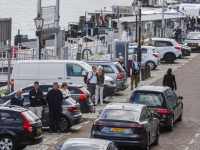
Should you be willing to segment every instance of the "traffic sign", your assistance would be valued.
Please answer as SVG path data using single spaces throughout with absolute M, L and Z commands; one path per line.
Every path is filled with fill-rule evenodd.
M 112 45 L 114 40 L 114 29 L 112 28 L 108 28 L 108 45 Z

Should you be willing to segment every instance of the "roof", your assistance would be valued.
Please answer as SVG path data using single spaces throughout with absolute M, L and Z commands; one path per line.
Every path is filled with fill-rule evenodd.
M 11 105 L 9 106 L 0 106 L 0 110 L 7 110 L 17 112 L 22 112 L 26 110 L 29 110 L 22 107 Z
M 106 109 L 122 109 L 127 110 L 140 111 L 145 105 L 140 104 L 136 104 L 124 103 L 112 103 L 108 104 L 105 108 Z
M 71 138 L 67 140 L 64 144 L 62 148 L 65 149 L 74 147 L 72 148 L 75 150 L 77 149 L 75 148 L 88 148 L 94 150 L 102 150 L 102 149 L 104 150 L 105 148 L 111 141 L 105 140 L 96 139 L 84 138 Z
M 160 86 L 142 86 L 138 87 L 135 91 L 145 91 L 158 92 L 162 92 L 168 87 Z
M 142 22 L 156 20 L 162 20 L 162 14 L 155 14 L 151 15 L 143 15 L 141 16 L 141 20 Z M 136 22 L 136 18 L 135 16 L 132 16 L 128 17 L 123 17 L 119 19 L 119 23 L 123 23 L 125 22 L 132 23 Z M 174 19 L 181 18 L 185 18 L 185 16 L 179 15 L 164 15 L 164 19 Z M 118 22 L 118 19 L 113 19 L 113 21 Z

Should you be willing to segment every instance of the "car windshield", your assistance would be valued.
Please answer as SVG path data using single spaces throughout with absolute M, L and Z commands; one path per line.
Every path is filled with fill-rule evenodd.
M 122 67 L 120 63 L 117 63 L 116 66 L 119 72 L 122 73 L 120 72 L 125 72 L 124 68 Z
M 189 33 L 186 38 L 188 40 L 200 40 L 200 36 L 199 33 Z
M 112 120 L 131 121 L 136 121 L 138 119 L 139 113 L 140 112 L 130 110 L 116 109 L 105 109 L 102 113 L 100 117 L 101 119 Z
M 141 104 L 145 105 L 149 107 L 162 107 L 163 101 L 161 94 L 155 93 L 138 93 L 136 92 L 131 98 L 132 103 L 137 104 Z
M 33 122 L 38 120 L 39 118 L 34 114 L 32 112 L 28 110 L 29 111 L 24 111 L 23 113 L 27 118 L 30 122 Z

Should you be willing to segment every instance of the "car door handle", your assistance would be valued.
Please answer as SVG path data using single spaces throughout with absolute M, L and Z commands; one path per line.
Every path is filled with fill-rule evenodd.
M 68 77 L 68 78 L 65 79 L 72 79 Z
M 58 77 L 58 79 L 62 79 L 62 77 Z

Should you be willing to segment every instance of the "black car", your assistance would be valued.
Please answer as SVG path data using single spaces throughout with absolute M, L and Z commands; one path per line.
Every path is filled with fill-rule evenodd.
M 64 100 L 63 99 L 62 108 L 61 120 L 60 127 L 60 131 L 63 132 L 67 131 L 71 126 L 79 124 L 82 122 L 82 113 L 80 111 L 80 104 L 79 104 L 71 98 L 70 97 Z M 50 123 L 49 122 L 49 108 L 47 103 L 45 99 L 46 99 L 46 93 L 44 93 L 43 105 L 42 120 L 42 126 L 44 127 L 48 127 Z M 24 101 L 24 108 L 29 109 L 30 103 L 29 99 L 29 95 L 30 94 L 26 93 L 24 95 L 23 93 Z M 10 104 L 10 100 L 9 100 L 2 105 L 4 106 L 9 106 Z
M 159 141 L 159 122 L 157 118 L 155 118 L 153 114 L 152 115 L 147 107 L 147 106 L 139 104 L 119 103 L 111 103 L 106 106 L 104 110 L 99 113 L 101 113 L 100 117 L 96 120 L 95 121 L 92 127 L 91 134 L 91 138 L 95 138 L 109 140 L 114 142 L 117 146 L 122 147 L 134 147 L 136 146 L 141 148 L 144 150 L 149 150 L 149 145 L 153 144 L 157 145 Z
M 94 108 L 93 104 L 90 99 L 90 94 L 88 90 L 81 85 L 74 84 L 70 84 L 69 82 L 68 86 L 68 90 L 69 90 L 71 94 L 71 98 L 72 98 L 78 102 L 81 106 L 81 112 L 84 113 L 94 112 Z M 47 93 L 48 92 L 53 88 L 52 84 L 47 84 L 41 83 L 39 87 L 42 91 Z M 14 92 L 8 95 L 2 96 L 1 103 L 4 103 L 9 100 L 14 96 L 16 92 Z M 29 85 L 22 88 L 22 93 L 27 93 L 34 88 L 34 85 L 32 84 Z
M 186 37 L 185 42 L 184 40 L 184 45 L 185 45 L 191 48 L 192 51 L 200 51 L 200 32 L 189 32 Z
M 19 150 L 24 148 L 28 145 L 32 145 L 41 143 L 43 141 L 42 124 L 39 118 L 36 116 L 30 111 L 21 107 L 15 106 L 6 106 L 4 107 L 0 106 L 0 149 L 5 150 Z
M 180 43 L 181 53 L 182 51 L 182 56 L 190 56 L 191 54 L 191 48 L 185 45 L 181 44 Z
M 159 116 L 160 125 L 162 126 L 166 126 L 169 131 L 172 131 L 173 129 L 173 123 L 177 120 L 181 121 L 182 120 L 183 112 L 183 105 L 182 101 L 183 97 L 181 96 L 178 97 L 172 89 L 168 87 L 156 86 L 140 86 L 133 92 L 130 99 L 130 103 L 137 104 L 142 104 L 147 106 L 152 114 L 158 114 Z

